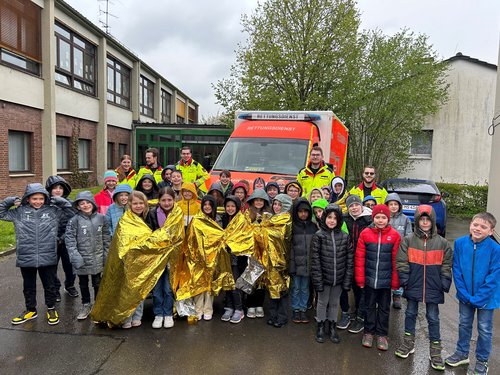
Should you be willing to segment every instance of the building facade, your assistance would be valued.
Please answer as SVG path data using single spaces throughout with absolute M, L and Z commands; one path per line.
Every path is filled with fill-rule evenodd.
M 439 182 L 477 185 L 486 185 L 489 176 L 492 139 L 488 131 L 494 111 L 497 70 L 498 66 L 459 54 L 447 60 L 449 64 L 447 81 L 449 85 L 449 99 L 433 117 L 429 118 L 422 131 L 412 139 L 411 151 L 413 162 L 413 169 L 405 173 L 402 177 L 429 179 Z
M 22 193 L 27 183 L 44 181 L 50 175 L 58 174 L 77 184 L 84 181 L 91 185 L 97 184 L 106 169 L 117 167 L 122 154 L 132 152 L 132 123 L 198 123 L 198 104 L 154 70 L 119 42 L 88 20 L 62 0 L 0 0 L 0 145 L 0 156 L 4 162 L 0 164 L 0 197 Z

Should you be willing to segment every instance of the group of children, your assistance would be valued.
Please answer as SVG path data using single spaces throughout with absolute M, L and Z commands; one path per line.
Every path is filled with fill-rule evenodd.
M 212 320 L 214 296 L 224 289 L 224 312 L 220 320 L 238 324 L 244 317 L 261 318 L 265 316 L 264 305 L 266 289 L 270 298 L 267 324 L 280 328 L 288 322 L 289 294 L 293 323 L 308 323 L 307 308 L 315 304 L 317 326 L 315 340 L 323 344 L 327 335 L 333 343 L 340 343 L 339 328 L 355 333 L 363 331 L 362 345 L 387 350 L 391 296 L 395 308 L 401 308 L 401 294 L 406 300 L 404 338 L 394 354 L 403 359 L 415 351 L 415 327 L 420 302 L 425 304 L 429 331 L 431 367 L 438 370 L 467 363 L 474 315 L 478 314 L 478 336 L 475 373 L 486 373 L 492 342 L 493 311 L 500 306 L 500 246 L 491 237 L 497 222 L 490 213 L 479 213 L 472 219 L 469 235 L 456 239 L 454 252 L 447 240 L 437 234 L 435 213 L 431 206 L 422 204 L 415 211 L 413 231 L 411 222 L 402 212 L 402 204 L 397 194 L 389 194 L 383 205 L 368 196 L 363 201 L 356 195 L 345 196 L 345 183 L 335 176 L 331 187 L 311 190 L 309 197 L 303 197 L 299 182 L 293 181 L 281 187 L 275 182 L 265 183 L 263 179 L 255 179 L 252 194 L 246 180 L 232 184 L 230 171 L 222 171 L 220 179 L 199 202 L 195 184 L 174 182 L 174 171 L 169 176 L 170 182 L 150 195 L 151 187 L 145 183 L 146 191 L 134 190 L 127 184 L 118 184 L 103 215 L 90 192 L 80 192 L 73 203 L 67 200 L 71 187 L 59 176 L 50 177 L 45 188 L 40 184 L 29 184 L 22 199 L 10 197 L 0 202 L 0 219 L 14 222 L 17 239 L 17 265 L 22 271 L 26 310 L 12 320 L 12 324 L 20 324 L 37 317 L 36 302 L 36 273 L 44 286 L 48 324 L 57 324 L 59 319 L 55 306 L 60 297 L 56 281 L 58 258 L 62 259 L 66 276 L 65 289 L 71 297 L 78 297 L 73 281 L 78 275 L 82 305 L 76 319 L 85 320 L 90 313 L 94 321 L 105 321 L 128 328 L 141 325 L 144 298 L 152 291 L 154 319 L 153 328 L 174 326 L 174 300 L 193 297 L 197 320 Z M 438 305 L 444 303 L 444 294 L 450 290 L 453 277 L 459 302 L 459 335 L 456 352 L 443 362 Z M 250 256 L 263 266 L 263 271 L 249 294 L 235 288 L 235 283 L 246 270 Z M 146 266 L 126 278 L 131 285 L 117 285 L 127 270 L 115 260 L 121 258 L 126 263 L 128 254 L 141 254 L 144 249 L 155 249 L 144 260 Z M 109 298 L 118 298 L 120 288 L 129 288 L 110 316 L 102 311 Z M 91 302 L 89 281 L 94 289 L 94 310 Z M 349 290 L 354 292 L 354 306 L 349 305 Z M 141 180 L 149 180 L 157 187 L 154 179 L 144 175 Z M 132 234 L 134 227 L 141 234 Z M 131 255 L 129 262 L 137 260 Z

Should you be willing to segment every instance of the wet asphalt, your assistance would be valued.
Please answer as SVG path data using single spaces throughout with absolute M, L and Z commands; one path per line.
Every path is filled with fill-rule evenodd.
M 51 327 L 46 322 L 41 283 L 38 290 L 39 314 L 37 319 L 18 326 L 11 325 L 10 320 L 23 309 L 22 280 L 19 270 L 15 266 L 15 254 L 0 257 L 0 374 L 174 374 L 411 374 L 437 374 L 442 373 L 431 368 L 428 359 L 429 349 L 425 308 L 421 307 L 417 323 L 416 352 L 405 360 L 395 357 L 394 351 L 403 336 L 404 310 L 391 310 L 389 340 L 389 351 L 383 353 L 375 348 L 369 349 L 361 347 L 361 335 L 340 331 L 341 344 L 334 344 L 327 340 L 322 345 L 314 342 L 315 324 L 295 324 L 290 322 L 282 328 L 266 326 L 266 319 L 244 319 L 239 325 L 219 321 L 223 311 L 222 296 L 217 297 L 214 304 L 214 320 L 200 322 L 196 325 L 188 325 L 186 320 L 176 320 L 174 328 L 155 330 L 151 328 L 153 317 L 151 300 L 147 300 L 142 326 L 128 330 L 102 328 L 87 320 L 82 322 L 75 319 L 81 303 L 64 293 L 58 307 L 61 323 Z M 458 304 L 453 289 L 440 309 L 441 329 L 444 357 L 454 352 L 458 330 Z M 490 374 L 500 374 L 500 319 L 497 312 L 494 325 L 493 351 L 490 360 Z M 468 222 L 455 219 L 448 219 L 448 237 L 450 241 L 467 233 Z M 446 373 L 467 374 L 467 366 L 454 369 L 447 367 Z M 471 345 L 471 365 L 475 362 L 474 354 L 476 335 L 475 331 Z M 311 321 L 315 312 L 308 310 Z

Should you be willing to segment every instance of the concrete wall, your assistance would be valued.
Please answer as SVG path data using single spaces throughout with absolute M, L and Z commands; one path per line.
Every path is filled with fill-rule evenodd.
M 491 67 L 465 59 L 459 59 L 450 62 L 450 67 L 447 80 L 450 84 L 449 91 L 449 100 L 436 115 L 430 118 L 424 129 L 433 129 L 432 157 L 428 158 L 415 157 L 412 171 L 405 173 L 403 177 L 430 179 L 441 182 L 484 185 L 488 182 L 491 146 L 491 137 L 486 133 L 494 111 L 494 101 L 496 78 L 497 72 Z
M 488 201 L 487 210 L 493 214 L 500 222 L 500 72 L 497 70 L 496 96 L 494 117 L 499 117 L 493 122 L 496 126 L 492 139 L 491 159 L 490 163 L 489 182 Z M 500 44 L 499 46 L 499 67 L 500 65 Z M 496 238 L 500 240 L 498 233 Z M 500 232 L 498 229 L 500 224 L 497 227 L 497 232 Z

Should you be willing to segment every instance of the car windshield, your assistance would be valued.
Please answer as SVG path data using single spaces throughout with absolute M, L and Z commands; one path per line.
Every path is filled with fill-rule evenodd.
M 388 180 L 385 185 L 387 191 L 404 192 L 420 193 L 425 194 L 439 194 L 437 188 L 428 183 L 421 181 L 394 181 Z
M 308 140 L 264 138 L 230 138 L 215 163 L 213 169 L 220 170 L 227 169 L 232 171 L 249 172 L 256 172 L 278 174 L 297 174 L 305 165 L 307 154 L 308 144 Z

